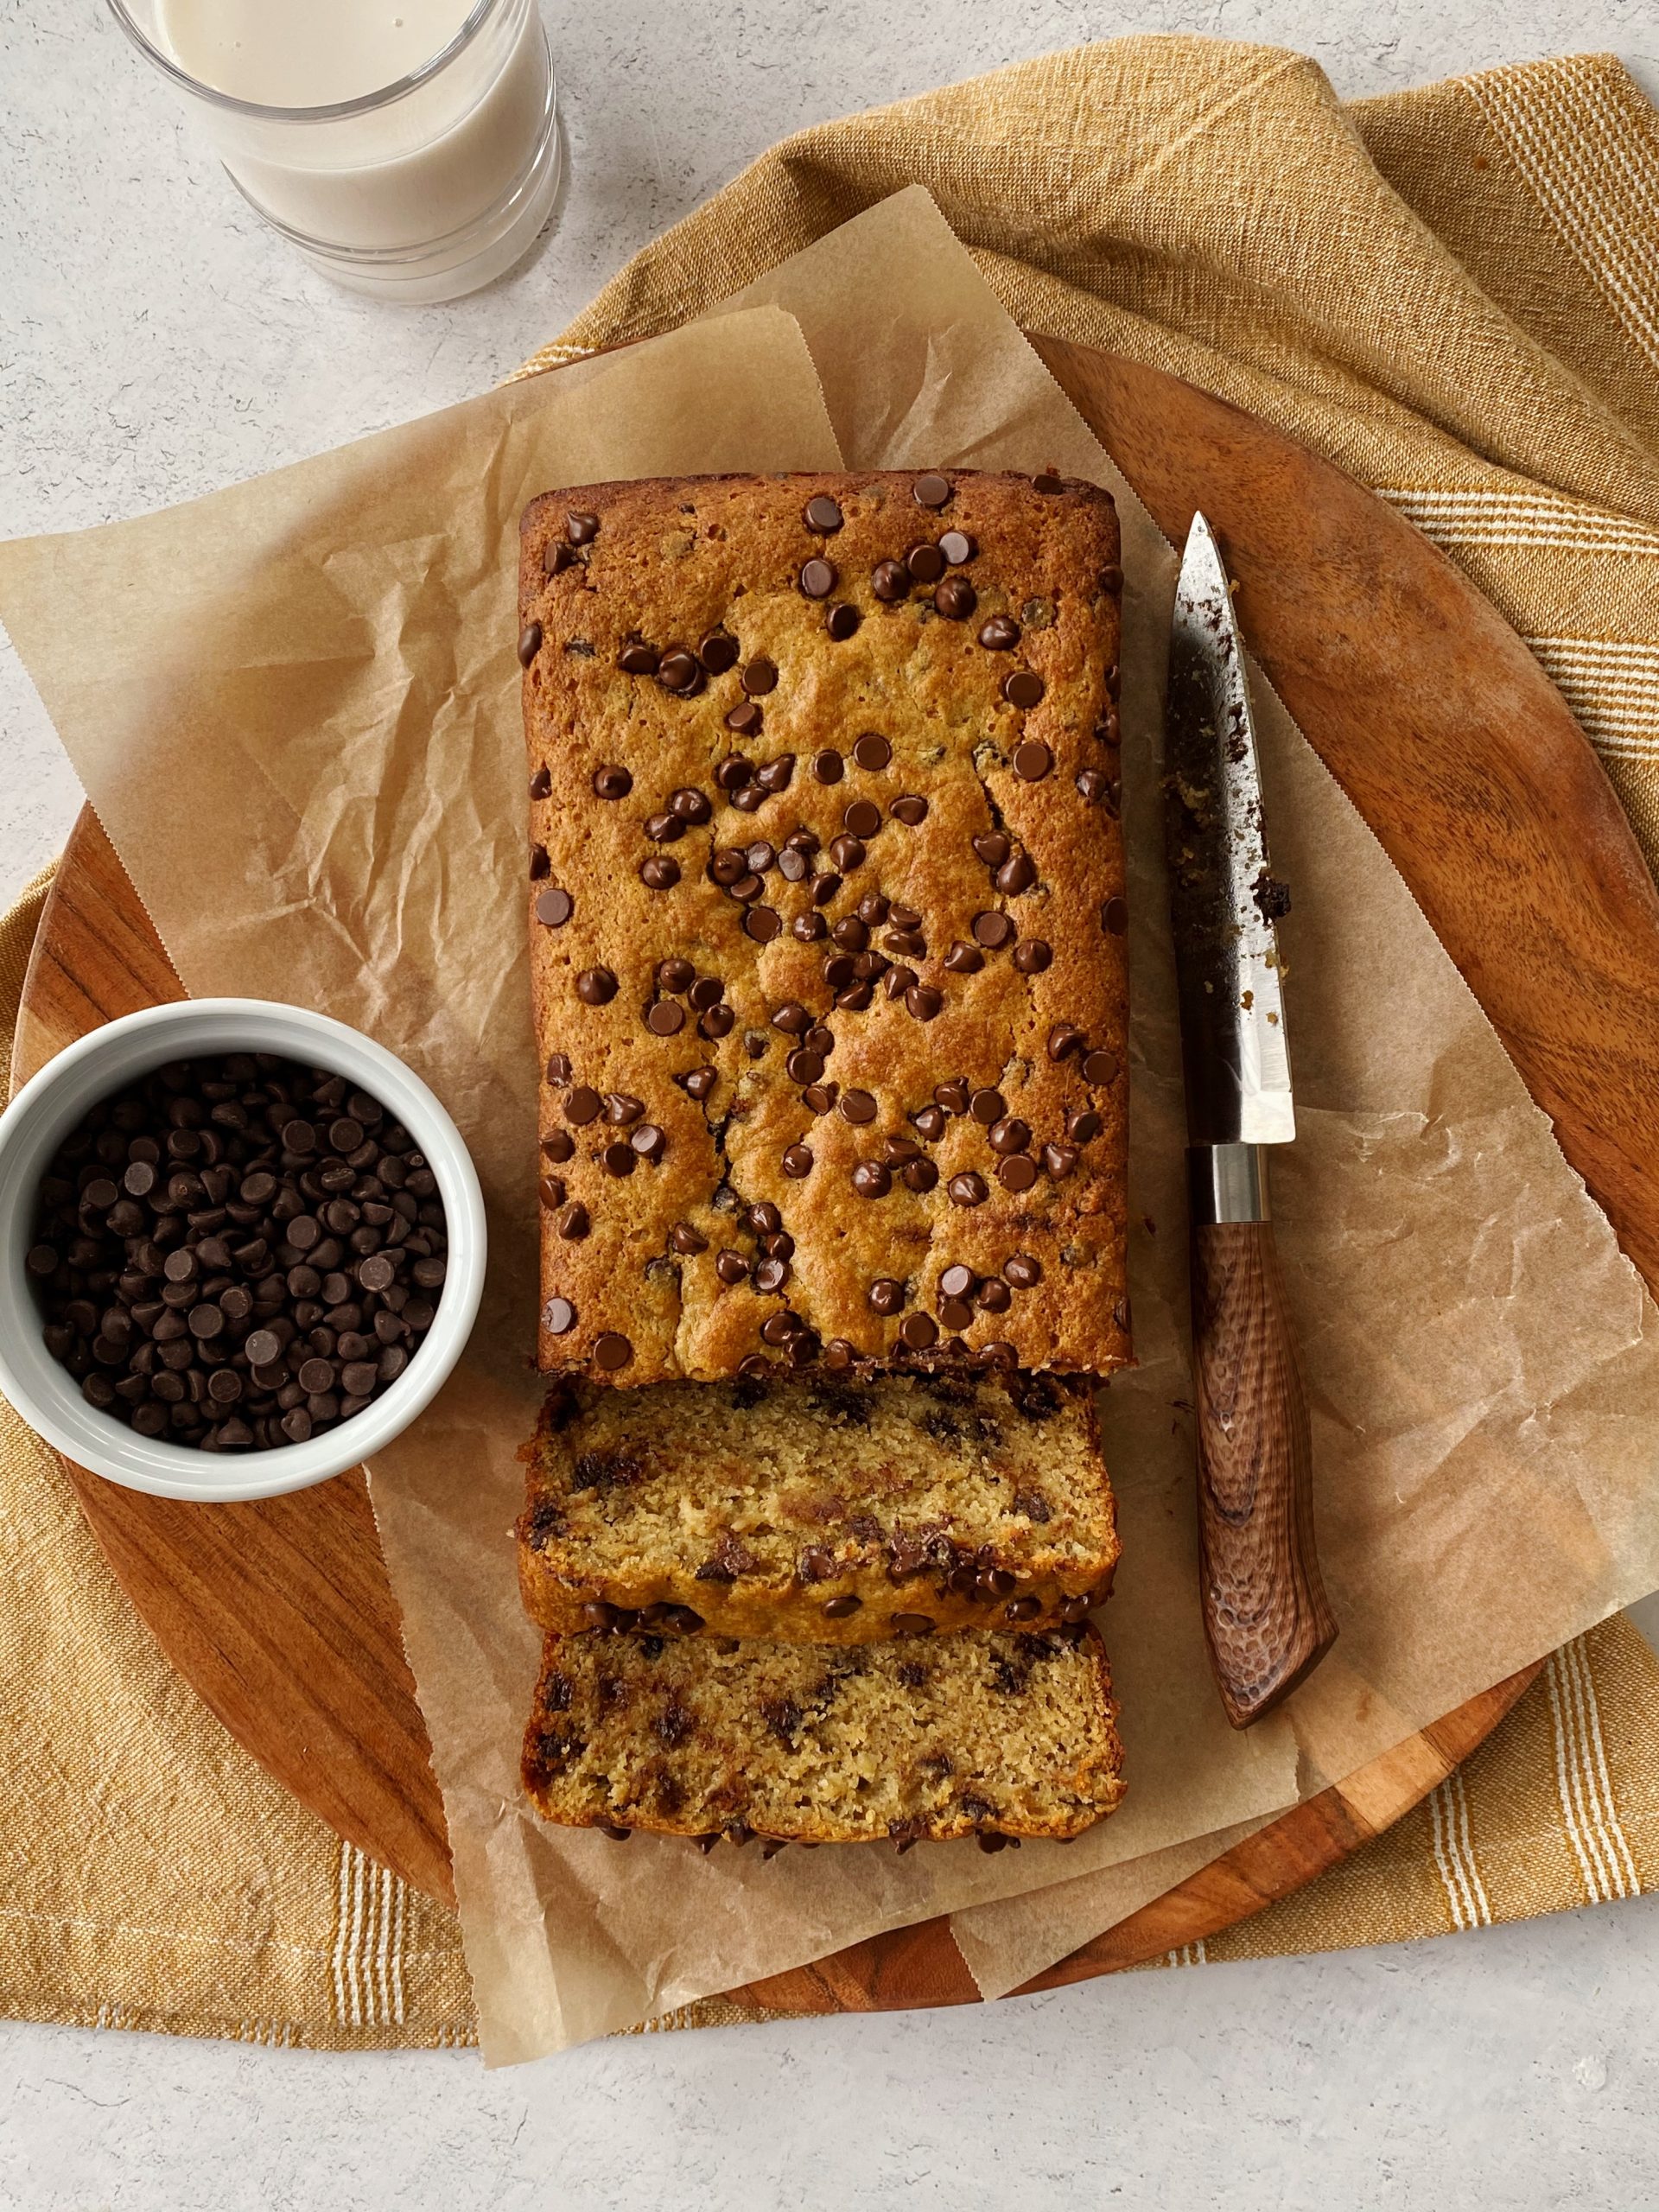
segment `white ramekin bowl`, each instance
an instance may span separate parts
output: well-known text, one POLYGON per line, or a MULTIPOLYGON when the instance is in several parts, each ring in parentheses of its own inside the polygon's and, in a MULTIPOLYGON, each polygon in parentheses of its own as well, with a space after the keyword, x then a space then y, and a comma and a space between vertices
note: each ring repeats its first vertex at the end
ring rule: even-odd
POLYGON ((458 1128, 429 1087, 391 1052, 344 1024, 293 1005, 227 997, 162 1005, 108 1023, 58 1054, 18 1092, 0 1118, 0 1389, 37 1433, 79 1465, 130 1489, 193 1502, 244 1502, 291 1492, 329 1479, 376 1453, 416 1420, 449 1376, 467 1344, 480 1306, 487 1252, 485 1213, 477 1173, 458 1128), (91 1107, 168 1061, 232 1052, 269 1052, 338 1073, 380 1102, 410 1131, 435 1175, 447 1219, 447 1271, 434 1322, 400 1376, 359 1414, 305 1442, 242 1453, 217 1453, 143 1435, 86 1402, 75 1379, 45 1349, 41 1310, 26 1267, 39 1185, 60 1142, 91 1107))

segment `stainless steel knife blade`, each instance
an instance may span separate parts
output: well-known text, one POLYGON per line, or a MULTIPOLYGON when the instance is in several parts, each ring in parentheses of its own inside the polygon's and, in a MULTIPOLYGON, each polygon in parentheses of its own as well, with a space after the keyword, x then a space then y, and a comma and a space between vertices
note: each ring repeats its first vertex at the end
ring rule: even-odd
POLYGON ((1288 901, 1271 873, 1254 727, 1242 643, 1221 552, 1202 513, 1193 518, 1178 582, 1171 638, 1166 721, 1166 823, 1190 1143, 1196 1147, 1281 1143, 1294 1140, 1296 1128, 1274 922, 1288 901))

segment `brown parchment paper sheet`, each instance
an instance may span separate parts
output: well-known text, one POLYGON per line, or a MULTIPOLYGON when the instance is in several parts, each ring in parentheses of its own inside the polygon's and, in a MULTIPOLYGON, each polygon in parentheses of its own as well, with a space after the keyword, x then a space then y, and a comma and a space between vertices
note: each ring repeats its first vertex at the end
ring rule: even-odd
POLYGON ((1262 1827, 1274 1816, 1269 1815, 1070 1880, 1059 1879, 1034 1891, 958 1910, 951 1916, 951 1935, 982 1997, 992 1999, 1012 1993, 1033 1976, 1169 1892, 1262 1827))
POLYGON ((1151 768, 1173 558, 918 191, 849 224, 704 323, 135 524, 0 548, 0 612, 188 988, 300 999, 370 1028, 435 1084, 474 1146, 491 1208, 492 1272, 479 1334, 452 1386, 372 1470, 376 1506, 443 1787, 486 2056, 523 2059, 939 1911, 970 1911, 975 1972, 1007 1988, 1075 1942, 1073 1914, 999 1916, 997 1900, 1098 1882, 1096 1928, 1134 1909, 1157 1855, 1270 1815, 1659 1583, 1654 1462, 1659 1363, 1646 1296, 1387 860, 1264 688, 1262 719, 1276 861, 1298 900, 1286 934, 1302 1137, 1278 1175, 1280 1236, 1313 1386, 1323 1555, 1344 1641, 1290 1710, 1240 1738, 1225 1727, 1210 1686, 1195 1601, 1178 1072, 1151 768), (518 1611, 509 1533, 520 1486, 514 1453, 532 1418, 534 1071, 523 956, 524 806, 512 556, 518 510, 535 491, 602 475, 830 465, 1063 467, 1112 486, 1125 523, 1127 785, 1135 878, 1131 1271, 1141 1367, 1104 1395, 1126 1557, 1105 1625, 1119 1684, 1132 1789, 1122 1814, 1072 1847, 785 1853, 778 1859, 539 1828, 519 1807, 516 1762, 536 1646, 518 1611))

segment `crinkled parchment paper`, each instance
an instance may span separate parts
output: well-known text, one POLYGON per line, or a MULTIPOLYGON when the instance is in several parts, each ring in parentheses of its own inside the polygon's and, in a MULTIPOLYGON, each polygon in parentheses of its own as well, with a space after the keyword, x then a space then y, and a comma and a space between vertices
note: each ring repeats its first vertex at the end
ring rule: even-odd
POLYGON ((1296 898, 1286 931, 1301 1139, 1274 1166, 1280 1242, 1310 1376, 1322 1556, 1343 1638, 1291 1707, 1243 1738, 1227 1729, 1211 1687, 1196 1605, 1178 1055, 1159 855, 1155 740, 1173 557, 1098 445, 1008 321, 924 194, 908 191, 847 226, 701 323, 135 524, 0 547, 0 612, 188 989, 297 999, 365 1027, 410 1059, 442 1094, 474 1147, 491 1208, 492 1268, 483 1317, 463 1367, 417 1428, 375 1463, 373 1496, 445 1797, 487 2056, 524 2059, 933 1914, 953 1911, 982 1987, 1007 1989, 1258 1822, 1659 1583, 1659 1354, 1649 1301, 1395 872, 1264 685, 1259 701, 1276 867, 1296 898), (876 1850, 756 1855, 541 1828, 520 1804, 516 1769, 537 1645, 518 1608, 510 1532, 520 1488, 515 1451, 533 1421, 535 1074, 523 941, 524 806, 512 558, 518 508, 537 491, 603 476, 836 465, 1058 467, 1111 486, 1125 526, 1125 779, 1133 879, 1132 1283, 1140 1365, 1103 1395, 1126 1554, 1104 1624, 1122 1702, 1131 1794, 1121 1815, 1076 1844, 988 1856, 959 1844, 893 1858, 876 1850))

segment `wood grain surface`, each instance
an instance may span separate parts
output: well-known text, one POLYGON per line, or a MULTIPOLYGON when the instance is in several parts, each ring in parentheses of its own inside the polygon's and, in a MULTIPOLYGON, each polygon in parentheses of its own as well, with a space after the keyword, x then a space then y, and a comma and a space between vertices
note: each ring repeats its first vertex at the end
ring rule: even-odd
MULTIPOLYGON (((1409 525, 1349 480, 1263 424, 1154 371, 1045 339, 1038 347, 1166 531, 1177 537, 1200 504, 1225 537, 1248 636, 1287 705, 1394 856, 1643 1272, 1659 1279, 1659 1168, 1647 1158, 1649 1130, 1659 1123, 1659 906, 1632 836, 1586 741, 1542 671, 1485 603, 1409 525)), ((181 1508, 71 1471, 89 1522, 134 1603, 180 1670, 254 1757, 338 1831, 435 1896, 451 1895, 442 1812, 361 1476, 261 1505, 181 1508)), ((1294 1810, 1033 1983, 1045 1987, 1132 1965, 1213 1934, 1322 1873, 1420 1801, 1508 1710, 1535 1669, 1487 1693, 1341 1785, 1294 1810)), ((87 811, 76 827, 47 910, 25 990, 14 1059, 19 1079, 99 1021, 181 994, 179 982, 103 830, 87 811)), ((976 1993, 944 1923, 930 1923, 877 1939, 748 1993, 779 2010, 821 2012, 965 2001, 976 1993)))
POLYGON ((1222 1702, 1234 1727, 1246 1727, 1274 1708, 1303 1681, 1335 1640, 1338 1630, 1323 1587, 1315 1547, 1311 1442, 1306 1396, 1270 1220, 1198 1224, 1192 1236, 1192 1287, 1200 1578, 1206 1637, 1222 1702))

